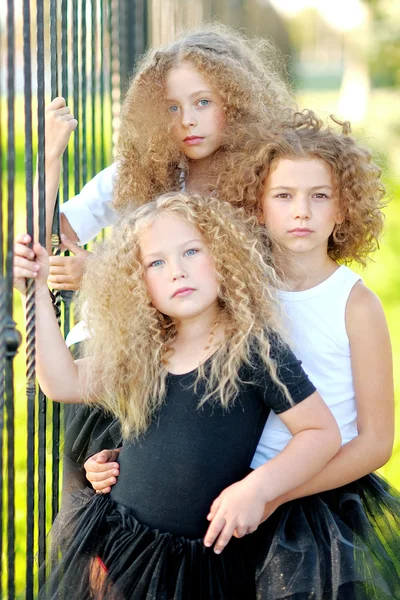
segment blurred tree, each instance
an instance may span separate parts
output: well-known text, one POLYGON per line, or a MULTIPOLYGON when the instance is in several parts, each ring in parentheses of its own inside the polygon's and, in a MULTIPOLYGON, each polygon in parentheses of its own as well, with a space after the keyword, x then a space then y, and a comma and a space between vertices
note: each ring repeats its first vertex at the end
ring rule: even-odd
POLYGON ((400 8, 398 0, 364 0, 371 8, 373 23, 373 37, 371 42, 370 61, 370 68, 373 85, 378 86, 400 86, 400 8))

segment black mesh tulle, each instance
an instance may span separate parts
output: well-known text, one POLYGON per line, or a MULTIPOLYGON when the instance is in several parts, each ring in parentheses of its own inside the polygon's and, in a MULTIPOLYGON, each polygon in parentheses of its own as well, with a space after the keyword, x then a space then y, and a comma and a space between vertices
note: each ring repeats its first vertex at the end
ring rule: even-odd
POLYGON ((260 560, 257 572, 257 600, 389 600, 400 599, 400 501, 398 492, 390 488, 387 482, 374 473, 340 489, 296 501, 283 506, 267 520, 268 527, 260 528, 257 535, 265 538, 260 543, 260 560))
POLYGON ((87 490, 76 495, 70 508, 61 512, 53 527, 47 584, 38 595, 40 599, 64 598, 110 600, 256 600, 400 600, 400 496, 381 478, 373 474, 343 488, 290 503, 279 508, 255 533, 240 540, 233 539, 220 556, 205 548, 200 540, 191 540, 152 530, 139 523, 128 510, 112 502, 108 496, 96 495, 87 490))
POLYGON ((111 501, 109 497, 84 491, 75 497, 75 505, 60 514, 53 527, 50 558, 47 567, 47 584, 40 590, 39 599, 117 600, 240 600, 255 598, 255 558, 248 539, 234 540, 221 555, 217 555, 210 549, 205 548, 201 540, 193 540, 152 530, 139 523, 127 509, 111 501))
POLYGON ((105 449, 114 449, 118 447, 122 444, 122 436, 118 420, 114 417, 108 415, 100 409, 80 404, 66 406, 64 445, 64 454, 73 461, 82 466, 87 458, 105 449))

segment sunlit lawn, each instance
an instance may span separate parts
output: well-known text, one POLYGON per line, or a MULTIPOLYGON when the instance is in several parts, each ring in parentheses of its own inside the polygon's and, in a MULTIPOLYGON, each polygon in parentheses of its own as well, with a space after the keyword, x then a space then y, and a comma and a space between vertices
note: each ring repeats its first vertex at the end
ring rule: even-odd
MULTIPOLYGON (((400 177, 394 171, 394 166, 397 157, 395 153, 399 142, 400 103, 392 92, 380 90, 373 93, 370 105, 370 112, 364 126, 356 131, 356 135, 365 133, 368 143, 378 154, 379 160, 385 169, 385 181, 392 199, 386 211, 387 217, 387 229, 382 245, 373 262, 363 274, 364 281, 380 296, 386 312, 392 337, 397 398, 400 397, 400 273, 399 265, 400 245, 400 177)), ((23 588, 24 582, 26 478, 25 472, 26 456, 26 415, 24 349, 22 346, 14 362, 15 372, 16 414, 16 461, 17 557, 17 585, 20 593, 23 588)), ((25 200, 23 165, 23 138, 21 130, 23 123, 17 123, 19 130, 17 149, 18 158, 17 165, 18 170, 16 184, 16 217, 15 232, 25 231, 25 213, 23 208, 25 200)), ((313 92, 299 97, 300 105, 320 110, 325 115, 336 112, 336 95, 332 92, 313 92)), ((400 487, 399 453, 400 449, 400 430, 398 424, 397 429, 395 453, 392 459, 381 471, 392 483, 400 487)), ((18 329, 23 332, 24 328, 20 300, 16 295, 14 317, 18 324, 18 329)), ((397 416, 400 417, 400 404, 397 402, 397 416)), ((48 454, 50 460, 51 448, 49 443, 48 454)))

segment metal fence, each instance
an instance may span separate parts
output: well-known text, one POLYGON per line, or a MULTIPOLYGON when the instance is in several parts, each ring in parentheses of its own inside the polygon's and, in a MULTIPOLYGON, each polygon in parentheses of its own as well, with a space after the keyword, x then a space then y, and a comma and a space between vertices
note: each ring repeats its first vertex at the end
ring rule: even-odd
MULTIPOLYGON (((63 95, 79 122, 70 156, 66 150, 62 160, 62 180, 59 194, 61 202, 78 192, 88 179, 112 162, 112 147, 118 120, 120 101, 136 57, 143 52, 147 43, 147 2, 140 0, 38 0, 6 0, 7 11, 0 19, 1 100, 0 105, 0 359, 0 554, 1 558, 0 597, 11 600, 20 596, 29 600, 35 597, 40 582, 37 568, 46 559, 46 535, 59 509, 60 495, 60 437, 62 422, 59 405, 50 403, 37 388, 35 380, 35 310, 33 280, 27 283, 26 332, 26 384, 25 399, 16 396, 15 388, 25 376, 15 377, 14 360, 22 338, 15 325, 12 279, 14 228, 33 235, 34 225, 33 203, 34 175, 37 166, 39 198, 39 240, 45 244, 45 196, 44 108, 57 95, 63 95), (16 435, 23 421, 25 433, 16 435), (15 479, 20 470, 23 474, 22 479, 15 479), (25 224, 21 219, 22 214, 26 215, 25 224)), ((69 328, 72 292, 54 295, 55 308, 60 307, 60 321, 66 334, 69 328)), ((55 252, 59 252, 58 217, 56 213, 52 242, 55 252)))

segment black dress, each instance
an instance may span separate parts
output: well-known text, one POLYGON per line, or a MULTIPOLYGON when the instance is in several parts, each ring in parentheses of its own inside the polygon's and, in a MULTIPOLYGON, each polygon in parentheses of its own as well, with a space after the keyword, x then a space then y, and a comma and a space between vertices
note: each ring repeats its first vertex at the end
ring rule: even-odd
MULTIPOLYGON (((168 375, 166 400, 147 431, 138 442, 125 441, 120 456, 120 476, 110 495, 95 495, 89 492, 77 496, 70 511, 63 511, 53 530, 53 550, 47 582, 39 597, 44 598, 72 597, 81 600, 92 598, 148 600, 242 600, 256 597, 255 572, 259 555, 257 539, 253 534, 241 539, 232 539, 220 556, 201 543, 209 524, 206 518, 213 501, 223 489, 246 476, 270 409, 280 413, 291 407, 282 391, 254 356, 254 366, 242 368, 240 375, 242 382, 239 395, 229 410, 225 410, 216 402, 197 407, 205 389, 201 383, 195 391, 193 387, 197 371, 182 375, 168 375)), ((308 397, 316 390, 290 350, 281 345, 275 349, 281 380, 286 384, 295 403, 308 397)))

